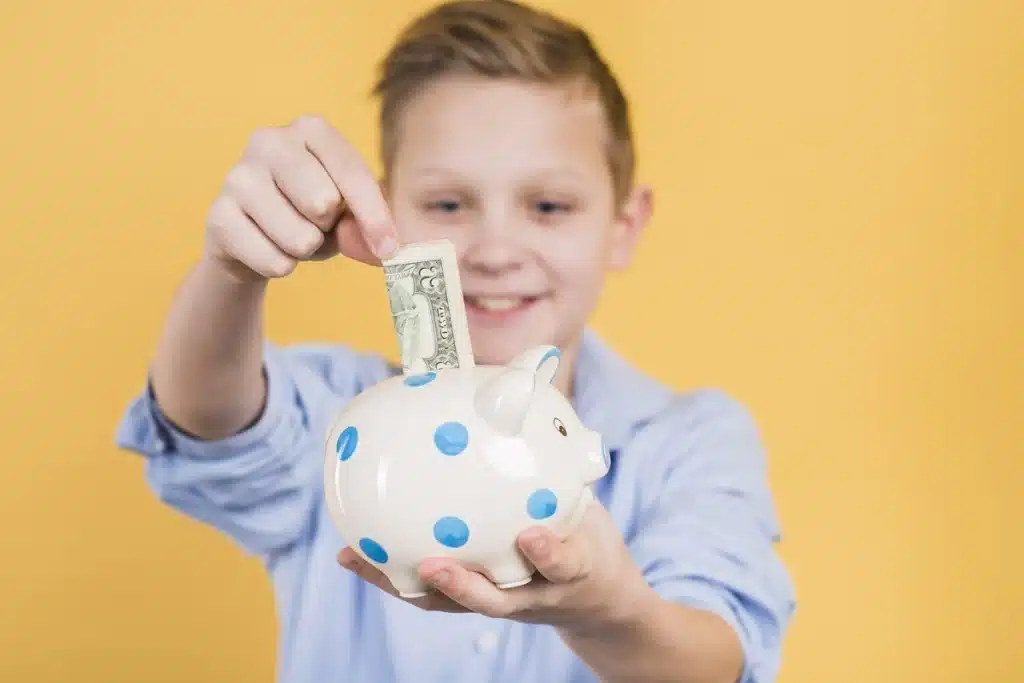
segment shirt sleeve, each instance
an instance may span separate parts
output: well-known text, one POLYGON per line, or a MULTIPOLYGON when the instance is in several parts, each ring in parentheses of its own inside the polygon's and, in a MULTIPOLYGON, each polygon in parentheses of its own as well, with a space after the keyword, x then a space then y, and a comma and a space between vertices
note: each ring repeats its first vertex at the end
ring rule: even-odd
POLYGON ((744 654, 744 668, 738 683, 772 683, 778 676, 783 638, 796 608, 793 583, 774 545, 782 538, 766 476, 765 457, 756 425, 742 406, 721 392, 703 391, 681 397, 665 417, 650 425, 649 434, 666 463, 650 492, 656 500, 647 508, 629 547, 650 585, 664 598, 716 613, 737 632, 744 654))
POLYGON ((157 404, 150 383, 130 402, 117 431, 115 442, 119 447, 144 456, 146 481, 159 499, 195 520, 209 524, 238 543, 247 552, 267 560, 311 538, 322 489, 322 436, 316 427, 327 419, 320 411, 335 409, 358 390, 358 356, 343 349, 312 347, 279 348, 267 342, 263 352, 268 394, 263 412, 255 423, 233 436, 217 440, 201 440, 188 435, 168 420, 157 404))

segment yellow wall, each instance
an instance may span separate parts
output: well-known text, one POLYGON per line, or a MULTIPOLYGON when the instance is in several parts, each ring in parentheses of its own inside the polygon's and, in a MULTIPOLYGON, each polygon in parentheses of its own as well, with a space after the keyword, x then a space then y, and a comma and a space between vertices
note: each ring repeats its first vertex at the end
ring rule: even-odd
MULTIPOLYGON (((714 383, 744 399, 763 423, 801 609, 787 646, 782 683, 1008 682, 1024 680, 1023 447, 1024 350, 1023 5, 1013 0, 807 0, 719 2, 551 0, 545 4, 586 20, 622 75, 635 102, 643 176, 657 185, 656 219, 633 272, 615 280, 594 324, 629 358, 677 387, 714 383)), ((0 265, 4 330, 0 340, 4 465, 0 470, 0 679, 15 681, 272 681, 276 629, 269 587, 258 565, 220 536, 159 506, 142 483, 139 460, 112 447, 113 429, 126 400, 140 386, 172 289, 198 252, 205 209, 252 129, 314 110, 330 117, 370 155, 374 147, 373 109, 365 98, 375 61, 396 29, 425 0, 264 2, 187 0, 158 3, 5 0, 0 11, 0 150, 0 265)), ((272 291, 269 325, 276 340, 327 338, 394 353, 388 308, 378 271, 340 263, 307 268, 272 291), (371 287, 375 296, 349 297, 354 286, 371 287)))

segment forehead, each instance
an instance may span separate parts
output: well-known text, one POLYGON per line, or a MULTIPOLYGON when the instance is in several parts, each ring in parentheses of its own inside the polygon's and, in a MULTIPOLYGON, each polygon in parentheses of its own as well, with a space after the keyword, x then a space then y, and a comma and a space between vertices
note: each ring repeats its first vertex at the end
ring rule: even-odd
POLYGON ((539 167, 568 167, 579 173, 606 174, 608 129, 599 100, 580 87, 467 77, 449 77, 427 88, 405 106, 399 125, 395 160, 396 172, 404 165, 448 168, 464 172, 535 170, 539 167))

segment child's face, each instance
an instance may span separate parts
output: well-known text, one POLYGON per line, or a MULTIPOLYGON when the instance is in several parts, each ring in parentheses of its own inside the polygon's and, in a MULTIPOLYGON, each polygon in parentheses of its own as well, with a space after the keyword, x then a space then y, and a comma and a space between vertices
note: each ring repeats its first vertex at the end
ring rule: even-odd
POLYGON ((646 190, 635 190, 622 207, 615 207, 613 182, 606 154, 607 129, 598 100, 574 96, 564 88, 477 79, 447 79, 425 91, 405 108, 394 163, 390 173, 388 194, 402 243, 446 237, 456 244, 473 348, 479 363, 504 363, 529 346, 551 342, 572 354, 580 334, 597 301, 607 270, 625 268, 649 211, 650 196, 646 190))

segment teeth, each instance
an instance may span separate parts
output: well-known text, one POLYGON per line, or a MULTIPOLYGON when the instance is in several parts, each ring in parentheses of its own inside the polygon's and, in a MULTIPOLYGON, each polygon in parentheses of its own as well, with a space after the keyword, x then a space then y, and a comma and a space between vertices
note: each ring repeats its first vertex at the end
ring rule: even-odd
POLYGON ((474 297, 470 300, 473 304, 489 311, 503 311, 510 310, 519 306, 523 303, 524 299, 520 297, 474 297))

